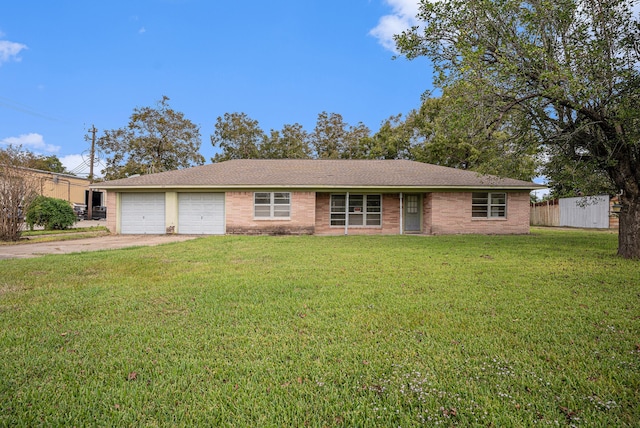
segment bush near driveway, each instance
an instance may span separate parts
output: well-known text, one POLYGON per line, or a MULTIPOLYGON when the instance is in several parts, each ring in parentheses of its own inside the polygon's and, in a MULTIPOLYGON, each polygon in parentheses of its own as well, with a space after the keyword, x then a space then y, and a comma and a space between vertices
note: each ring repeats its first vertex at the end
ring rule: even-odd
POLYGON ((35 225, 42 226, 47 230, 63 230, 73 225, 77 219, 75 213, 71 204, 64 200, 42 196, 38 196, 28 207, 26 215, 26 221, 31 231, 35 225))
POLYGON ((578 231, 537 231, 529 236, 250 237, 228 236, 206 238, 164 246, 0 262, 0 426, 81 426, 95 423, 107 426, 331 426, 636 426, 640 416, 640 263, 615 257, 616 234, 578 231))

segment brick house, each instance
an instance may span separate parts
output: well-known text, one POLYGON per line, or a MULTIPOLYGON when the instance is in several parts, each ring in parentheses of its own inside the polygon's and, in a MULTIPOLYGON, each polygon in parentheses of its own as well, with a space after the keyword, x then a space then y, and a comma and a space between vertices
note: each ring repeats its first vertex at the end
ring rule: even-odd
POLYGON ((95 186, 107 191, 107 210, 111 213, 106 224, 113 233, 159 234, 168 233, 193 234, 309 234, 328 235, 351 234, 529 234, 529 191, 542 187, 535 183, 480 174, 473 172, 405 160, 232 160, 224 162, 185 169, 104 182, 95 186))

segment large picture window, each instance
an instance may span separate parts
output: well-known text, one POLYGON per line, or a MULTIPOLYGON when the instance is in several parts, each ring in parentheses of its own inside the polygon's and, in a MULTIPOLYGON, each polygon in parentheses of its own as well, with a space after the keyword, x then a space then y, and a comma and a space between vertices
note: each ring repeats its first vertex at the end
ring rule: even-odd
POLYGON ((291 203, 291 196, 289 192, 256 192, 254 195, 254 217, 257 219, 290 219, 291 203))
POLYGON ((340 194, 331 195, 330 226, 345 226, 348 211, 349 226, 381 226, 381 195, 350 194, 348 198, 348 208, 347 205, 347 196, 340 194))
POLYGON ((506 193, 473 192, 472 195, 472 218, 506 218, 506 193))

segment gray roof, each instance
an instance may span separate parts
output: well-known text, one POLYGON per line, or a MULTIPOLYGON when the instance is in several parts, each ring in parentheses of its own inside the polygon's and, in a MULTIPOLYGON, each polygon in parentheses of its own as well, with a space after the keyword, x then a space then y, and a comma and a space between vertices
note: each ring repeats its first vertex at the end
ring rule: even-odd
POLYGON ((451 189, 492 188, 530 190, 544 187, 531 182, 479 174, 475 172, 406 160, 271 160, 253 159, 251 160, 234 160, 189 168, 110 181, 93 184, 94 188, 121 190, 146 189, 195 188, 230 189, 289 188, 296 189, 451 189))

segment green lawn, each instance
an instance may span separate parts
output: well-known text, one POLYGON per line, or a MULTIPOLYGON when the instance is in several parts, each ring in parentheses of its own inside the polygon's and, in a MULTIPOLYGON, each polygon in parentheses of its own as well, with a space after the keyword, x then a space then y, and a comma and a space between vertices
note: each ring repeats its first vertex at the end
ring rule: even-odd
POLYGON ((91 226, 93 227, 76 228, 60 230, 42 230, 26 231, 22 232, 21 239, 18 241, 0 241, 0 246, 15 245, 42 242, 47 242, 73 240, 94 237, 104 236, 110 234, 109 230, 103 226, 91 226))
POLYGON ((212 237, 156 247, 0 261, 0 426, 328 426, 624 426, 637 426, 640 416, 640 263, 616 258, 617 235, 599 232, 534 230, 531 236, 255 237, 212 237))

